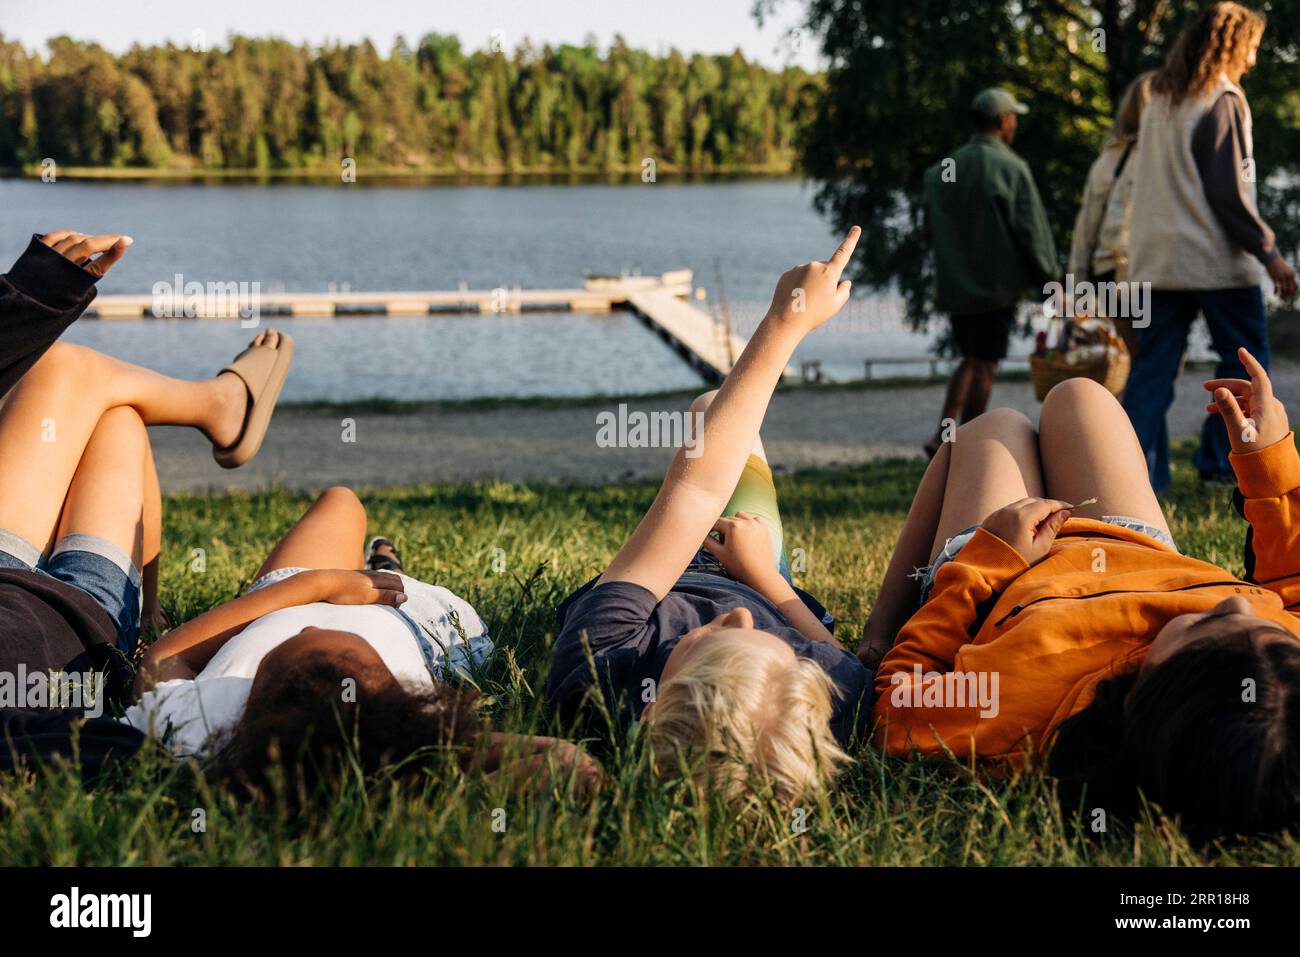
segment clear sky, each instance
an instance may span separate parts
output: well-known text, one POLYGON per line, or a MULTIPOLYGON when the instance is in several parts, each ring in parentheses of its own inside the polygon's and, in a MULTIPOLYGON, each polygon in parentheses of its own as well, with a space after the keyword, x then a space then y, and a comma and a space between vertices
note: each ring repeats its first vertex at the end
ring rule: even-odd
POLYGON ((65 33, 79 40, 93 40, 118 53, 135 43, 150 44, 169 40, 188 47, 194 30, 202 30, 210 43, 221 43, 230 31, 253 36, 276 36, 315 44, 335 39, 347 42, 369 37, 384 52, 399 33, 413 43, 427 31, 456 34, 467 49, 487 47, 494 34, 507 51, 525 37, 537 42, 578 42, 593 32, 603 48, 619 32, 632 46, 662 53, 673 47, 685 52, 729 53, 738 46, 747 56, 774 67, 794 62, 810 69, 821 68, 815 41, 791 44, 787 33, 799 22, 804 0, 785 0, 761 30, 752 16, 752 0, 113 0, 72 5, 56 0, 0 0, 0 34, 42 51, 48 38, 65 33))

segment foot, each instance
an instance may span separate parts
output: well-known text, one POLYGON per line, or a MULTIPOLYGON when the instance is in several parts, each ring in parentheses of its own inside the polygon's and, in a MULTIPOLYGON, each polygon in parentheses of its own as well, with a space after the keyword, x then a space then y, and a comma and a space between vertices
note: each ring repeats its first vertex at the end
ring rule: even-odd
MULTIPOLYGON (((214 424, 205 432, 215 447, 221 449, 228 448, 240 438, 250 405, 251 396, 243 380, 233 372, 222 372, 213 381, 216 394, 214 406, 214 424)), ((251 342, 250 346, 266 345, 272 348, 278 347, 280 336, 277 330, 269 329, 258 334, 251 342)))
POLYGON ((375 537, 369 543, 366 556, 366 566, 368 570, 377 571, 403 572, 404 568, 400 554, 393 543, 385 537, 375 537))

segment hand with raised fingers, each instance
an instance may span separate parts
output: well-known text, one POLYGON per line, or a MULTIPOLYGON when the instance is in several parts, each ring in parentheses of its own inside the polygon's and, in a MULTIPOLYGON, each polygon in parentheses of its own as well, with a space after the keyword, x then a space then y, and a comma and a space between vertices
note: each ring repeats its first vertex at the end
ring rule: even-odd
POLYGON ((59 230, 40 236, 40 241, 98 278, 103 277, 124 254, 133 241, 130 236, 115 234, 88 235, 69 230, 59 230))
POLYGON ((1206 406, 1206 412, 1217 412, 1223 417, 1233 452, 1240 454, 1264 448, 1281 440, 1290 432, 1288 415, 1284 406, 1274 395, 1269 375, 1260 362, 1246 348, 1240 348, 1237 355, 1249 376, 1250 380, 1229 378, 1207 380, 1203 387, 1212 394, 1214 402, 1206 406))
POLYGON ((1294 269, 1285 258, 1279 255, 1272 260, 1267 267, 1267 271, 1274 284, 1275 293, 1280 300, 1289 301, 1295 297, 1297 290, 1297 277, 1294 269))
POLYGON ((1069 503, 1050 499, 1026 498, 1001 508, 990 515, 982 524, 983 528, 1017 551, 1028 564, 1032 565, 1046 557, 1059 531, 1071 514, 1069 503))
POLYGON ((849 299, 852 282, 840 279, 861 235, 860 227, 854 226, 828 261, 807 263, 793 268, 782 275, 778 282, 768 315, 796 325, 805 333, 817 328, 837 313, 849 299))

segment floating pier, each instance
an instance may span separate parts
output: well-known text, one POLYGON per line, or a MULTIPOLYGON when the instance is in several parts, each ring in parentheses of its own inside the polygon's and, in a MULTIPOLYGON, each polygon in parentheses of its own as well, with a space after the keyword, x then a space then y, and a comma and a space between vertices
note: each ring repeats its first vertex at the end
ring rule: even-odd
POLYGON ((655 276, 588 277, 581 289, 503 289, 403 292, 263 292, 238 283, 187 284, 169 299, 146 295, 99 295, 87 311, 86 317, 106 320, 132 318, 243 318, 255 311, 260 318, 320 318, 342 316, 418 316, 474 312, 488 314, 563 311, 597 314, 627 308, 710 382, 722 382, 746 344, 744 339, 729 331, 709 313, 691 303, 693 271, 679 270, 655 276))

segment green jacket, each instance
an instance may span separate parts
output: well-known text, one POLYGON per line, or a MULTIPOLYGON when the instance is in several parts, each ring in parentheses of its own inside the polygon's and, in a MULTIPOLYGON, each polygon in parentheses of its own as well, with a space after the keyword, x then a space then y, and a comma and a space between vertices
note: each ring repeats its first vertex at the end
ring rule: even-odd
POLYGON ((926 171, 924 182, 925 209, 936 261, 936 302, 939 309, 958 316, 1012 307, 1028 294, 1043 299, 1042 285, 1059 277, 1060 269, 1048 220, 1028 165, 1008 146, 991 135, 977 134, 966 144, 926 171))

